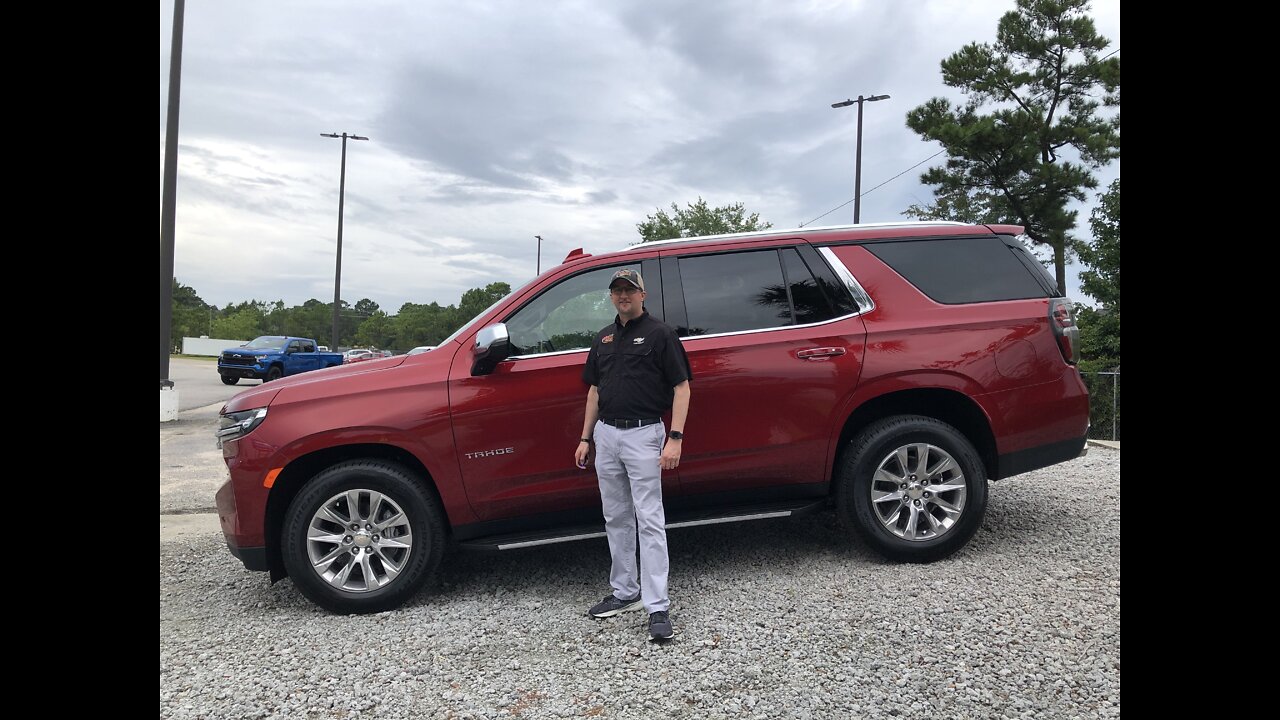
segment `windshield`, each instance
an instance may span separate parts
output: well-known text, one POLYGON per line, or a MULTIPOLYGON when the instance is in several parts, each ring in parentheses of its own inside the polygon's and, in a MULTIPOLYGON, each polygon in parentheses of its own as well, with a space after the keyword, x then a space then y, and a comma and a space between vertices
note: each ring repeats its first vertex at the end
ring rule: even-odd
POLYGON ((453 333, 441 341, 440 345, 450 342, 455 342, 463 334, 475 323, 477 319, 483 317, 499 304, 503 302, 515 292, 514 290, 513 293, 509 293, 496 301, 484 310, 479 313, 453 333))
POLYGON ((251 349, 284 349, 287 338, 278 336, 263 336, 255 339, 244 346, 242 346, 251 349))

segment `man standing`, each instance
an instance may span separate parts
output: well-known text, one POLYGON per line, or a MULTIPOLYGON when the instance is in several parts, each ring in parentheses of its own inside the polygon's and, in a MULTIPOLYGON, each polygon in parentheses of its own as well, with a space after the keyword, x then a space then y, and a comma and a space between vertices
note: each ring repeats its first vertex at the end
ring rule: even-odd
POLYGON ((644 606, 649 613, 650 640, 666 640, 674 635, 668 612, 667 578, 669 565, 661 484, 662 470, 675 469, 679 463, 690 394, 688 357, 674 329, 644 311, 644 281, 636 270, 624 269, 614 272, 609 285, 610 297, 617 311, 616 321, 599 332, 588 354, 582 378, 589 385, 583 430, 574 458, 579 468, 584 468, 594 442, 595 460, 611 557, 610 583, 614 591, 588 613, 602 619, 644 606), (667 434, 660 417, 670 408, 672 430, 667 434), (640 563, 636 566, 637 534, 639 539, 640 563))

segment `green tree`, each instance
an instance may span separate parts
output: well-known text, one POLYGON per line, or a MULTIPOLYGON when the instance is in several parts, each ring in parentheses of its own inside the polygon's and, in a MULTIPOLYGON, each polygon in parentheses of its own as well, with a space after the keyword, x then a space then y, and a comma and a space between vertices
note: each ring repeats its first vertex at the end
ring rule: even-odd
POLYGON ((511 288, 509 284, 504 282, 494 282, 483 288, 474 288, 465 292, 460 301, 456 314, 457 324, 452 328, 455 330, 471 320, 497 301, 511 293, 511 288))
POLYGON ((392 332, 398 349, 410 348, 420 345, 437 345, 457 327, 454 323, 457 309, 454 305, 442 306, 434 302, 428 305, 409 303, 404 303, 395 316, 391 317, 392 332))
POLYGON ((181 351, 182 337, 197 337, 208 334, 211 329, 213 308, 205 303, 193 288, 182 284, 174 277, 171 306, 171 347, 176 351, 181 351))
POLYGON ((367 317, 362 319, 355 336, 356 345, 374 347, 381 349, 394 349, 396 345, 393 324, 387 314, 380 310, 375 310, 367 317))
POLYGON ((1082 289, 1106 308, 1113 311, 1118 315, 1120 311, 1120 180, 1118 177, 1099 198, 1100 204, 1092 212, 1090 222, 1094 242, 1078 246, 1077 253, 1082 263, 1089 268, 1080 273, 1082 289))
POLYGON ((1120 366, 1120 180, 1116 179, 1105 193, 1099 196, 1100 205, 1093 210, 1090 221, 1093 237, 1092 243, 1079 245, 1077 252, 1082 262, 1088 268, 1080 273, 1082 289, 1100 303, 1097 309, 1080 307, 1077 318, 1081 331, 1082 368, 1088 370, 1106 370, 1120 366))
POLYGON ((1085 201, 1085 190, 1098 187, 1093 171, 1120 156, 1120 58, 1103 59, 1099 55, 1109 44, 1087 15, 1089 0, 1017 0, 1015 9, 1000 18, 995 44, 971 43, 941 62, 944 83, 970 96, 966 105, 953 107, 947 99, 935 98, 907 113, 907 125, 927 140, 941 142, 949 157, 944 168, 932 168, 921 176, 922 182, 936 187, 933 205, 912 206, 903 214, 919 218, 1022 225, 1032 240, 1052 247, 1058 287, 1065 288, 1065 264, 1078 212, 1067 210, 1070 201, 1085 201), (1067 161, 1062 154, 1067 148, 1073 149, 1079 162, 1067 161), (1112 116, 1099 115, 1101 108, 1117 108, 1112 116))
POLYGON ((264 333, 260 330, 263 316, 260 307, 256 304, 246 303, 244 307, 214 320, 212 337, 241 340, 250 340, 264 333))
POLYGON ((668 215, 664 210, 659 209, 636 226, 643 242, 762 230, 772 227, 771 222, 760 222, 758 212, 747 215, 743 202, 714 208, 710 207, 700 196, 695 203, 688 204, 686 209, 681 209, 673 202, 671 206, 672 214, 668 215))

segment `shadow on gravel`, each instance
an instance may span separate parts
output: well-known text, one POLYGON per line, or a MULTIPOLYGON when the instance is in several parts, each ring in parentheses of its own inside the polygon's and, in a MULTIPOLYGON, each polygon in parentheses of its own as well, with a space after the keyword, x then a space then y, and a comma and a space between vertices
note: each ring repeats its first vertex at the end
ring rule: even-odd
MULTIPOLYGON (((844 529, 832 509, 803 517, 716 525, 674 530, 668 534, 673 594, 684 587, 732 585, 770 574, 782 577, 811 571, 816 564, 832 572, 853 575, 891 571, 897 565, 870 549, 853 531, 844 529)), ((429 606, 438 611, 477 601, 477 593, 488 593, 496 611, 511 601, 536 604, 562 602, 565 598, 598 599, 609 591, 607 576, 610 561, 606 540, 598 539, 494 553, 453 550, 444 557, 437 579, 426 586, 405 608, 429 606)), ((1062 521, 1061 514, 1079 514, 1082 508, 1062 508, 1035 498, 1034 492, 994 492, 982 528, 964 549, 943 562, 983 562, 1007 555, 1027 554, 1028 543, 1056 543, 1052 532, 1062 521)), ((263 579, 257 600, 277 609, 311 607, 288 579, 271 586, 263 576, 253 572, 250 577, 263 579)))

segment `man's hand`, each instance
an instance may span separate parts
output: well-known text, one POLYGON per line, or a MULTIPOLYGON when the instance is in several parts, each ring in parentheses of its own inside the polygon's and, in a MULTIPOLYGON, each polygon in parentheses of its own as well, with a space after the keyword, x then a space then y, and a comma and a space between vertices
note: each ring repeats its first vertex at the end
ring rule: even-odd
POLYGON ((575 463, 578 468, 582 469, 586 468, 588 458, 590 454, 590 444, 586 442, 579 442, 574 454, 575 463))
POLYGON ((666 470, 677 469, 681 456, 682 440, 675 440, 668 437, 661 453, 660 463, 661 469, 666 470))

